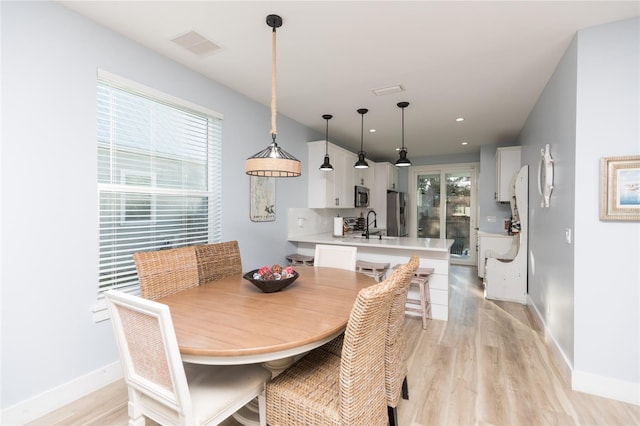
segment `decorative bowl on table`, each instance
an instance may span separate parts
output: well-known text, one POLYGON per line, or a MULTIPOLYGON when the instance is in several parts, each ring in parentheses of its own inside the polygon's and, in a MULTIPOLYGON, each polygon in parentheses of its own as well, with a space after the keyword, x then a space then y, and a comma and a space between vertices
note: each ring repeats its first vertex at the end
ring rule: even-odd
POLYGON ((266 293, 276 292, 281 290, 293 283, 300 275, 290 267, 284 268, 284 269, 278 265, 275 265, 270 268, 266 266, 251 271, 244 274, 243 278, 249 281, 261 290, 266 293))

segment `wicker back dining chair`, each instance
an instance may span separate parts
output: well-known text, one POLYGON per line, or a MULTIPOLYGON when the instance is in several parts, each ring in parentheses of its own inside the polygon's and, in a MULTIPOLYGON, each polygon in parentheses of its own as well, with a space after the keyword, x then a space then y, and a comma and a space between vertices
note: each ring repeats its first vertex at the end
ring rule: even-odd
POLYGON ((387 426, 386 401, 384 387, 384 368, 385 336, 391 298, 399 282, 390 278, 382 283, 365 288, 360 291, 353 306, 346 329, 341 357, 320 349, 312 351, 267 384, 266 398, 267 402, 267 421, 270 426, 299 425, 387 426))
POLYGON ((230 276, 242 274, 242 265, 238 242, 234 240, 225 242, 195 246, 199 283, 202 284, 230 276))
POLYGON ((142 297, 152 300, 157 300, 183 290, 199 285, 197 261, 194 246, 188 246, 179 248, 153 251, 139 252, 132 254, 136 267, 142 297))
POLYGON ((407 360, 407 346, 404 326, 407 295, 411 282, 420 262, 418 256, 411 256, 408 262, 400 268, 399 277, 401 284, 397 288, 392 300, 388 320, 385 344, 385 389, 388 411, 389 425, 397 426, 397 407, 401 397, 408 399, 408 392, 407 375, 408 371, 407 360))
POLYGON ((182 363, 177 341, 168 305, 112 290, 105 293, 129 395, 128 410, 130 426, 145 426, 145 416, 162 425, 217 425, 253 399, 258 396, 260 424, 266 426, 266 413, 264 399, 265 383, 271 378, 271 373, 258 365, 218 366, 182 363))
MULTIPOLYGON (((412 277, 419 265, 419 260, 418 256, 412 256, 407 263, 400 266, 393 271, 390 278, 398 282, 390 303, 390 310, 386 328, 385 345, 385 392, 387 401, 389 422, 390 426, 394 426, 398 423, 396 409, 401 396, 408 400, 407 371, 406 337, 404 331, 405 308, 408 290, 412 277)), ((343 334, 319 348, 341 357, 344 336, 343 334)))

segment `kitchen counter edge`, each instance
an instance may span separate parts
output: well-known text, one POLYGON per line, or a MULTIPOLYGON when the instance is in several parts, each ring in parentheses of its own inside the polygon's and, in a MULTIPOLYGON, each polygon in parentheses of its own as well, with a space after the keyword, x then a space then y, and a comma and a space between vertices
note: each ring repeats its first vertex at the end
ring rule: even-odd
POLYGON ((331 233, 316 234, 295 236, 288 237, 288 241, 293 242, 355 246, 366 247, 378 247, 388 249, 412 249, 426 251, 433 251, 448 252, 454 241, 453 239, 418 238, 412 237, 393 237, 393 239, 385 238, 381 239, 372 235, 370 239, 358 238, 351 235, 340 237, 333 236, 331 233))

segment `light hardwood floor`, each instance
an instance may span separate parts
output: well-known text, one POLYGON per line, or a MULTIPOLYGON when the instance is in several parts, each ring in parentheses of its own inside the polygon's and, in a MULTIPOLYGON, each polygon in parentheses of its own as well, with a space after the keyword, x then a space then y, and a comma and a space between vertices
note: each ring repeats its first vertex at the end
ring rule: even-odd
MULTIPOLYGON (((451 266, 449 322, 430 320, 427 330, 423 330, 418 319, 406 318, 406 331, 410 346, 409 359, 409 401, 401 400, 398 409, 400 426, 437 425, 626 425, 640 425, 640 407, 573 391, 561 378, 552 361, 552 357, 528 309, 523 305, 485 300, 474 267, 451 266)), ((29 425, 127 425, 127 391, 123 382, 119 381, 35 421, 29 425)), ((223 426, 239 425, 232 419, 228 419, 223 426)))

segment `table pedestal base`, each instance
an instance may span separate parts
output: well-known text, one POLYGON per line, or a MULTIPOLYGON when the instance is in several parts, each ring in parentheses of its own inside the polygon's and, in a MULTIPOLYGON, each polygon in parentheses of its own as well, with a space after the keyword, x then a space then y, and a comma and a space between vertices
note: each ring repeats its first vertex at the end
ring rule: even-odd
MULTIPOLYGON (((259 426, 259 407, 257 397, 232 415, 234 419, 244 426, 259 426)), ((290 357, 269 361, 262 364, 264 368, 268 369, 272 374, 272 378, 274 378, 291 365, 298 359, 305 355, 305 354, 294 357, 290 357)))

